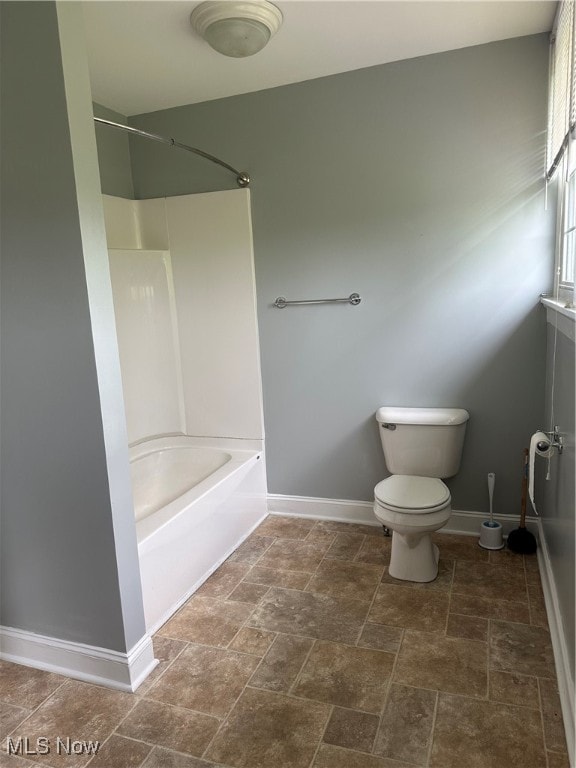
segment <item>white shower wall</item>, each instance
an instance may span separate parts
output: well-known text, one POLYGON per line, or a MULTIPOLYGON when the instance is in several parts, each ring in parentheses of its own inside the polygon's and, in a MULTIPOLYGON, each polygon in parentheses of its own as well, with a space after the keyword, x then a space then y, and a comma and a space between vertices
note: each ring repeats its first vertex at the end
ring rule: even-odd
POLYGON ((195 436, 263 440, 264 435, 249 190, 237 190, 140 201, 103 196, 129 441, 132 444, 156 435, 182 433, 195 436))
POLYGON ((185 432, 180 359, 170 255, 169 251, 109 249, 109 258, 124 395, 127 429, 130 444, 158 434, 185 432))

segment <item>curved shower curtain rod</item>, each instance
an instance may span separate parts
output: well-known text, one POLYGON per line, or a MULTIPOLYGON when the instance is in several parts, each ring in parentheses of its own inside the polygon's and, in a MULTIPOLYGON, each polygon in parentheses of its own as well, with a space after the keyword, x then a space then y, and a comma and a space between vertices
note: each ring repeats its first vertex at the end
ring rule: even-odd
POLYGON ((250 178, 246 172, 240 172, 230 165, 216 157, 201 150, 176 141, 172 138, 165 137, 105 119, 94 117, 94 121, 118 129, 163 143, 181 149, 191 152, 215 163, 235 174, 237 183, 239 187, 245 187, 249 186, 250 178))

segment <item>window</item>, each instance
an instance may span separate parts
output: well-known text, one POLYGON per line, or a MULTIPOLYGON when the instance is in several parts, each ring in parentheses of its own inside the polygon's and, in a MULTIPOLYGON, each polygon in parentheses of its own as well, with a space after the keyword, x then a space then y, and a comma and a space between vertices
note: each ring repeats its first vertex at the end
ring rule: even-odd
POLYGON ((551 39, 549 106, 548 115, 547 176, 548 181, 558 174, 559 201, 559 212, 554 297, 573 305, 574 301, 576 236, 576 94, 575 49, 576 41, 574 0, 562 0, 559 6, 551 39))
POLYGON ((573 286, 574 282, 574 273, 575 261, 574 256, 576 247, 576 168, 572 168, 568 176, 568 180, 565 184, 564 196, 565 200, 565 210, 562 220, 562 240, 561 249, 563 256, 559 265, 559 279, 560 287, 573 286))

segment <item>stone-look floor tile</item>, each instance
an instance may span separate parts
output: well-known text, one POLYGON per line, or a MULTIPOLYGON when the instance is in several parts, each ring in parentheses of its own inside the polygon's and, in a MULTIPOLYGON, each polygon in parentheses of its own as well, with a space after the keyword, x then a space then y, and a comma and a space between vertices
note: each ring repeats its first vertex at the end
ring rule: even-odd
POLYGON ((379 757, 326 744, 322 744, 315 758, 312 768, 414 768, 414 766, 406 763, 379 757))
POLYGON ((6 736, 25 719, 31 714, 31 710, 0 702, 0 739, 2 739, 6 736))
POLYGON ((492 701, 480 701, 458 696, 440 694, 438 703, 430 764, 430 768, 462 768, 466 766, 473 768, 542 768, 546 765, 539 712, 523 707, 517 707, 492 701))
POLYGON ((0 759, 4 761, 0 763, 3 768, 37 768, 39 764, 13 753, 9 755, 6 754, 6 745, 2 744, 0 748, 0 759))
POLYGON ((438 546, 440 553, 442 559, 488 562, 489 558, 488 550, 481 548, 478 544, 478 537, 453 534, 447 534, 440 532, 432 533, 432 540, 438 546))
POLYGON ((186 642, 156 635, 153 639, 153 646, 155 658, 160 662, 145 681, 141 684, 137 690, 138 695, 144 695, 162 674, 165 670, 184 649, 187 645, 186 642))
POLYGON ((528 583, 529 604, 531 625, 538 626, 548 629, 549 627, 548 618, 541 584, 539 583, 528 583))
POLYGON ((317 641, 305 664, 293 689, 294 695, 326 702, 334 705, 376 713, 381 711, 386 695, 389 679, 392 672, 395 656, 385 652, 322 641, 317 641))
POLYGON ((491 625, 490 638, 490 663, 491 669, 546 678, 555 679, 555 668, 549 631, 539 627, 499 621, 493 621, 491 625))
POLYGON ((227 714, 260 661, 257 657, 217 648, 190 645, 172 665, 149 691, 147 697, 164 703, 182 707, 206 714, 221 717, 227 714))
POLYGON ((394 677, 394 682, 411 686, 433 689, 450 693, 456 693, 474 697, 487 697, 488 678, 487 674, 488 652, 486 643, 463 639, 446 637, 435 634, 406 630, 398 656, 394 677))
POLYGON ((526 572, 539 573, 539 569, 538 558, 536 553, 524 556, 524 564, 526 572))
POLYGON ((89 763, 90 768, 140 768, 146 758, 152 750, 152 746, 130 739, 126 739, 113 734, 99 749, 96 755, 89 763))
POLYGON ((529 599, 530 617, 532 625, 540 626, 549 629, 548 617, 544 595, 540 580, 536 581, 529 581, 530 576, 527 572, 527 586, 529 599))
POLYGON ((238 633, 228 647, 232 650, 261 657, 265 655, 276 636, 276 633, 245 627, 238 631, 238 633))
POLYGON ((550 751, 547 751, 548 768, 570 768, 569 758, 567 753, 558 753, 550 751))
POLYGON ((382 537, 382 526, 379 524, 375 525, 359 524, 331 521, 318 521, 315 530, 322 530, 336 533, 353 534, 361 534, 369 536, 382 537))
POLYGON ((323 737, 325 743, 369 753, 372 749, 379 724, 379 716, 346 708, 335 707, 323 737))
POLYGON ((252 686, 278 692, 288 692, 295 681, 311 649, 314 641, 308 638, 288 635, 278 635, 248 683, 252 686))
POLYGON ((447 635, 452 637, 456 637, 482 641, 486 641, 488 632, 488 620, 483 618, 450 613, 448 618, 447 635))
POLYGON ((431 741, 437 692, 393 684, 390 689, 373 753, 381 756, 422 766, 426 765, 431 741))
POLYGON ((314 592, 339 597, 371 601, 381 578, 382 568, 378 566, 353 563, 325 559, 318 567, 307 586, 306 591, 314 592))
POLYGON ((323 530, 315 526, 306 537, 305 541, 310 544, 314 543, 318 543, 322 546, 324 550, 328 549, 333 542, 337 534, 333 532, 323 530))
POLYGON ((540 581, 536 582, 532 582, 528 583, 527 590, 528 588, 529 602, 544 601, 544 594, 542 585, 540 581))
POLYGON ((141 768, 216 768, 213 763, 163 748, 155 747, 143 764, 141 768))
POLYGON ((447 595, 440 591, 428 591, 413 589, 412 587, 381 584, 378 589, 376 596, 368 617, 370 622, 434 632, 444 632, 446 624, 449 603, 447 595))
POLYGON ((391 552, 391 537, 385 537, 381 535, 379 536, 366 536, 363 544, 353 561, 357 562, 384 566, 389 564, 391 552))
POLYGON ((117 725, 133 707, 137 700, 132 694, 123 693, 75 681, 68 680, 27 719, 13 731, 12 736, 19 737, 27 737, 32 744, 39 738, 44 736, 50 740, 51 750, 47 755, 39 755, 34 758, 39 764, 70 768, 78 768, 85 765, 92 756, 85 753, 67 755, 63 748, 59 753, 56 747, 58 737, 64 740, 102 742, 108 738, 117 725))
POLYGON ((313 573, 324 556, 324 548, 316 542, 308 543, 298 540, 276 539, 257 562, 259 566, 291 571, 296 571, 313 573))
POLYGON ((453 584, 453 592, 457 594, 526 603, 528 599, 525 574, 522 569, 511 569, 505 566, 479 562, 457 561, 455 569, 453 584))
POLYGON ((438 576, 432 582, 409 582, 397 579, 391 576, 388 571, 388 567, 386 567, 383 575, 381 581, 387 584, 393 584, 399 586, 409 586, 415 589, 449 591, 452 584, 454 565, 453 561, 449 560, 439 560, 438 576))
POLYGON ((250 568, 250 564, 232 562, 226 561, 205 581, 195 594, 204 597, 223 598, 228 596, 240 582, 246 574, 250 568))
POLYGON ((489 562, 498 565, 505 565, 512 567, 523 569, 524 567, 524 556, 513 552, 506 547, 502 549, 489 551, 489 562))
POLYGON ((158 634, 176 639, 220 647, 226 647, 236 634, 253 610, 253 605, 235 602, 222 601, 214 598, 200 597, 195 596, 185 604, 183 608, 160 629, 158 634))
POLYGON ((276 588, 272 588, 255 610, 248 623, 252 626, 267 630, 350 643, 355 643, 368 611, 369 603, 306 592, 276 588))
POLYGON ((226 562, 242 563, 246 563, 253 566, 273 542, 273 537, 253 534, 240 545, 236 551, 228 558, 226 562))
POLYGON ((525 706, 537 709, 540 707, 538 689, 538 683, 537 678, 529 676, 511 673, 489 670, 489 698, 498 702, 521 706, 525 706))
POLYGON ((396 653, 399 649, 403 634, 402 628, 398 627, 392 627, 380 624, 374 624, 366 623, 362 630, 360 637, 357 643, 358 646, 376 649, 392 653, 396 653))
POLYGON ((526 580, 528 585, 532 584, 537 585, 541 585, 541 576, 539 570, 532 570, 525 567, 526 580))
POLYGON ((303 590, 309 581, 312 573, 306 572, 286 571, 280 569, 256 566, 254 566, 244 579, 245 582, 278 587, 303 590))
POLYGON ((0 701, 26 709, 34 709, 67 680, 62 676, 5 661, 0 661, 0 701))
POLYGON ((350 533, 337 533, 333 542, 326 552, 326 557, 341 560, 353 560, 359 551, 365 539, 365 535, 350 533))
POLYGON ((453 591, 451 598, 450 611, 457 614, 475 616, 490 619, 496 619, 518 623, 530 623, 529 607, 527 603, 522 603, 484 597, 471 596, 456 594, 453 591))
POLYGON ((141 700, 117 729, 118 734, 137 740, 168 748, 181 752, 197 756, 201 756, 218 729, 221 721, 212 717, 154 701, 141 700))
POLYGON ((315 526, 315 521, 301 518, 289 517, 284 517, 271 515, 258 526, 256 533, 260 536, 273 537, 288 539, 305 539, 315 526))
POLYGON ((257 604, 270 588, 266 585, 255 584, 243 581, 239 584, 229 596, 228 600, 240 602, 244 602, 253 604, 257 604))
POLYGON ((566 752, 567 746, 561 708, 561 704, 556 680, 541 679, 539 681, 542 715, 544 730, 544 735, 545 745, 548 750, 559 752, 566 752))
POLYGON ((244 691, 206 753, 208 759, 241 768, 270 768, 274 766, 285 768, 308 768, 323 733, 331 711, 330 706, 317 702, 299 700, 278 693, 248 688, 244 691))

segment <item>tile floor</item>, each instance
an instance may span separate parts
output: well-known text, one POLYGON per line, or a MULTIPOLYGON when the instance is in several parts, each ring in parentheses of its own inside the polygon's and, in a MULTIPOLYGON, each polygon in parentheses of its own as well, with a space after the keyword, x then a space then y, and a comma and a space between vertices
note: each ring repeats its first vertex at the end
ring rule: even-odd
POLYGON ((8 663, 0 663, 0 763, 10 768, 28 768, 32 765, 78 768, 383 768, 569 768, 553 660, 536 558, 479 549, 476 538, 437 534, 441 557, 439 577, 430 585, 397 582, 387 574, 390 544, 376 527, 269 517, 155 636, 154 647, 161 664, 135 694, 120 693, 8 663), (97 755, 7 756, 7 735, 14 741, 21 735, 33 746, 38 737, 102 741, 97 755))

